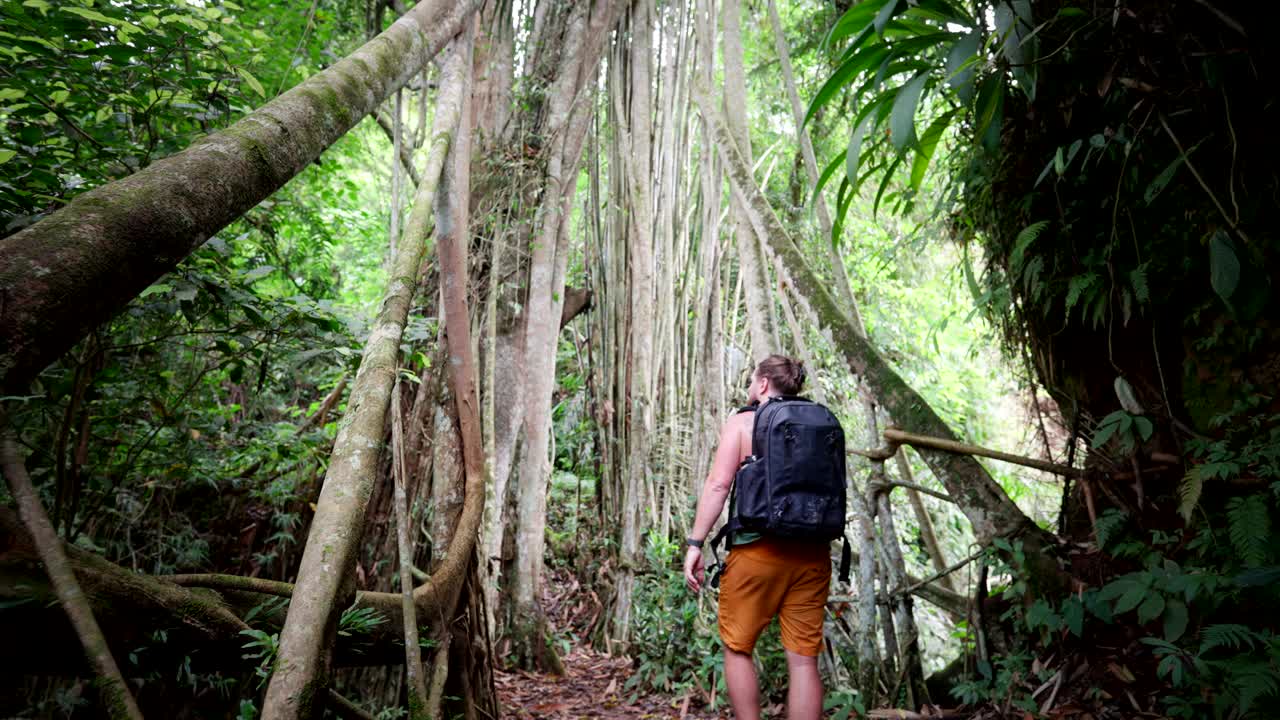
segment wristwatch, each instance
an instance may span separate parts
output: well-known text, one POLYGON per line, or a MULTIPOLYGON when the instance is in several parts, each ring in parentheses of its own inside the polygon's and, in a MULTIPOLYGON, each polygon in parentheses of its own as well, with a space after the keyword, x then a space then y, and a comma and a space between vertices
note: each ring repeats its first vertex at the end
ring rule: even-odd
POLYGON ((690 537, 686 539, 686 544, 691 547, 698 548, 702 548, 705 541, 694 539, 690 537))

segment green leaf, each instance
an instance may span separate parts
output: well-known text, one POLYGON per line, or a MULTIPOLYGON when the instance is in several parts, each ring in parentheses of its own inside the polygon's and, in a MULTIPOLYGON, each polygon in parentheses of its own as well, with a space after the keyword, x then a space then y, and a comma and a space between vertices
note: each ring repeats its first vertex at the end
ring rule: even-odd
POLYGON ((1172 599, 1167 602, 1164 614, 1163 625, 1163 634, 1166 641, 1173 642, 1179 639, 1185 632, 1188 622, 1188 611, 1184 601, 1177 599, 1172 599))
POLYGON ((1227 647, 1238 650, 1243 647, 1254 648, 1257 637, 1256 633, 1244 625, 1236 624, 1215 624, 1205 628, 1203 633, 1201 646, 1199 654, 1203 654, 1210 650, 1220 647, 1227 647))
POLYGON ((1204 141, 1202 140, 1193 146, 1184 154, 1180 154, 1149 184, 1144 193, 1144 200, 1149 206, 1168 184, 1171 180, 1180 166, 1204 141))
POLYGON ((1228 531, 1232 544, 1247 567, 1255 567, 1261 565, 1266 558, 1267 543, 1270 536, 1270 519, 1266 501, 1262 495, 1253 495, 1246 497, 1236 497, 1227 502, 1227 512, 1229 523, 1228 531))
POLYGON ((1150 440, 1153 434, 1153 424, 1151 420, 1144 416, 1136 416, 1134 419, 1134 424, 1141 438, 1144 442, 1150 440))
POLYGON ((832 27, 823 40, 822 47, 827 49, 846 37, 870 28, 872 21, 880 10, 885 0, 871 1, 854 4, 832 27))
POLYGON ((982 37, 976 29, 958 39, 948 53, 944 68, 947 84, 957 92, 962 102, 967 104, 973 98, 973 80, 976 74, 976 68, 981 59, 978 54, 982 37))
POLYGON ((877 14, 873 22, 873 26, 877 35, 883 38, 885 27, 891 18, 900 11, 898 10, 906 5, 906 0, 889 0, 880 10, 877 14))
POLYGON ((813 192, 812 199, 816 199, 833 175, 843 166, 847 153, 847 149, 840 153, 826 166, 821 174, 813 192))
POLYGON ((34 8, 40 12, 42 16, 47 16, 48 11, 52 5, 44 0, 26 0, 22 3, 24 7, 29 7, 34 8))
POLYGON ((1063 605, 1062 612, 1064 623, 1067 628, 1074 636, 1079 637, 1083 634, 1084 606, 1080 599, 1071 596, 1063 605))
POLYGON ((1230 299, 1238 286, 1241 268, 1240 263, 1232 243, 1226 232, 1220 229, 1212 235, 1209 243, 1210 259, 1210 277, 1211 285, 1216 294, 1230 307, 1230 299))
POLYGON ((867 131, 874 120, 870 115, 857 122, 853 129, 848 147, 845 156, 845 168, 846 176, 851 183, 856 185, 858 168, 861 160, 861 149, 867 131))
POLYGON ((261 84, 249 71, 241 67, 236 68, 237 73, 259 96, 264 97, 267 95, 265 89, 261 84))
POLYGON ((1048 220, 1041 220, 1025 227, 1016 237, 1013 249, 1010 255, 1010 266, 1015 273, 1020 269, 1027 250, 1049 224, 1048 220))
POLYGON ((126 24, 124 21, 112 18, 94 10, 86 8, 63 6, 59 8, 61 11, 73 14, 89 20, 113 26, 118 26, 126 24))
POLYGON ((1133 289, 1135 297, 1139 303, 1145 303, 1150 300, 1150 292, 1147 277, 1147 273, 1146 269, 1149 263, 1144 262, 1129 273, 1130 283, 1133 289))
POLYGON ((914 124, 914 116, 928 77, 927 73, 921 72, 906 83, 899 90, 894 101, 889 119, 890 139, 895 150, 902 152, 909 146, 916 143, 914 124))
POLYGON ((828 103, 837 93, 845 88, 855 77, 871 68, 880 66, 889 57, 890 49, 883 45, 874 45, 860 50, 841 64, 823 84, 810 104, 801 127, 805 127, 817 110, 828 103))
POLYGON ((955 111, 949 111, 935 119, 920 138, 918 146, 918 151, 912 164, 910 184, 911 188, 919 193, 923 180, 941 137, 952 121, 955 115, 955 111))
POLYGON ((1134 609, 1147 600, 1150 589, 1147 583, 1134 580, 1127 586, 1126 592, 1117 600, 1114 610, 1115 614, 1122 614, 1134 609))
POLYGON ((16 151, 9 149, 0 148, 0 165, 5 163, 16 155, 16 151))
POLYGON ((1001 111, 1003 100, 1004 84, 999 74, 992 74, 985 78, 980 85, 975 105, 975 136, 983 139, 1001 111))
POLYGON ((1066 308, 1067 316, 1085 291, 1093 287, 1098 279, 1098 275, 1093 272, 1089 272, 1082 275, 1075 276, 1070 279, 1068 285, 1068 290, 1065 302, 1066 308))
POLYGON ((873 217, 875 217, 885 192, 891 181, 894 173, 903 161, 904 155, 899 154, 892 162, 884 173, 881 183, 877 191, 873 205, 873 217))
POLYGON ((165 283, 156 283, 144 289, 140 294, 139 297, 146 297, 155 294, 168 292, 172 290, 172 286, 165 283))
POLYGON ((1158 617, 1165 611, 1166 603, 1163 595, 1157 592, 1153 592, 1147 596, 1138 609, 1138 622, 1144 624, 1158 617))
POLYGON ((1190 522, 1192 512, 1197 506, 1203 490, 1204 477, 1199 467, 1192 469, 1184 478, 1179 486, 1178 491, 1180 500, 1178 510, 1186 522, 1190 522))

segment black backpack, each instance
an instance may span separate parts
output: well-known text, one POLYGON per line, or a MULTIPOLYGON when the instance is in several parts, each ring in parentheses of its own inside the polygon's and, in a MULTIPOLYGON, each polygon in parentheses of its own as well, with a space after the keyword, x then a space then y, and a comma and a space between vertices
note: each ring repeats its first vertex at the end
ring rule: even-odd
MULTIPOLYGON (((844 433, 840 423, 826 407, 801 397, 783 396, 772 398, 755 412, 752 436, 752 454, 741 463, 732 486, 728 521, 712 542, 713 554, 724 540, 732 549, 734 533, 745 530, 790 539, 823 543, 844 537, 846 509, 846 465, 844 433)), ((850 560, 850 547, 846 539, 840 567, 840 579, 847 584, 850 560)), ((719 583, 718 571, 712 580, 713 586, 719 583)), ((757 410, 753 405, 739 411, 746 412, 757 410)))

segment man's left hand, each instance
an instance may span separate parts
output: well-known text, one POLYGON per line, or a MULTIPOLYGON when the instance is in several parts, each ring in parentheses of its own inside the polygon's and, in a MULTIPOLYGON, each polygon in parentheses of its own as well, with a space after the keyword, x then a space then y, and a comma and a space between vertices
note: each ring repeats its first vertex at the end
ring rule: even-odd
POLYGON ((688 547, 684 564, 684 573, 687 586, 694 592, 699 592, 702 586, 704 577, 704 567, 702 551, 699 547, 688 547))

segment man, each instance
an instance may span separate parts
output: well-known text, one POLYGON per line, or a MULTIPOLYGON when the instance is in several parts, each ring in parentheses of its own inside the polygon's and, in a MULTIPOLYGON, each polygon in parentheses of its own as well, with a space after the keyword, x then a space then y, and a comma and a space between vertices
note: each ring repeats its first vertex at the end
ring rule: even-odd
MULTIPOLYGON (((788 708, 789 720, 817 720, 822 714, 823 690, 816 660, 821 648, 824 610, 830 586, 831 562, 827 543, 803 542, 741 531, 735 534, 722 576, 719 603, 719 627, 724 647, 725 677, 734 714, 739 720, 760 719, 759 692, 752 656, 756 640, 775 615, 780 618, 781 640, 786 652, 789 673, 788 708)), ((737 413, 724 424, 712 466, 698 502, 684 566, 686 584, 697 593, 704 583, 703 544, 721 513, 741 462, 752 454, 753 410, 737 413)), ((758 410, 773 397, 798 395, 804 380, 804 366, 789 358, 772 354, 754 369, 750 381, 748 402, 758 410)))

